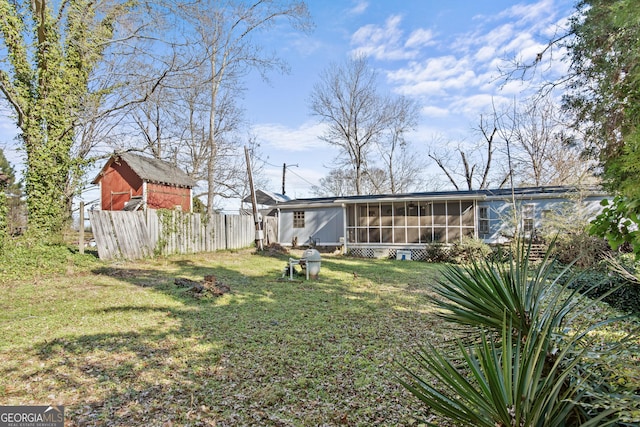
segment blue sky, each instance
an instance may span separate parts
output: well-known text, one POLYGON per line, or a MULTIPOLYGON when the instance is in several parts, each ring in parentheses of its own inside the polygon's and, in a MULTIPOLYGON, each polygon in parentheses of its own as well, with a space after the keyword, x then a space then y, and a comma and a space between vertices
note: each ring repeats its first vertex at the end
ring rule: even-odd
MULTIPOLYGON (((274 40, 285 41, 277 50, 289 63, 292 72, 286 76, 274 75, 269 85, 259 80, 250 81, 245 96, 247 115, 260 142, 263 155, 270 165, 266 169, 273 191, 281 191, 282 163, 300 165, 287 171, 287 196, 309 197, 310 183, 317 183, 333 165, 336 151, 317 139, 323 130, 309 111, 308 100, 314 84, 318 82, 320 72, 332 63, 341 63, 351 54, 358 52, 367 54, 380 76, 380 92, 400 94, 416 99, 421 111, 418 128, 409 138, 417 155, 425 154, 434 139, 464 140, 478 123, 479 115, 491 111, 491 104, 523 97, 530 92, 529 85, 517 82, 505 84, 499 77, 498 67, 505 64, 505 60, 515 57, 530 61, 566 22, 567 18, 574 10, 574 2, 565 0, 514 1, 498 0, 462 0, 342 1, 310 0, 308 4, 317 29, 308 36, 285 34, 274 35, 274 40)), ((558 62, 549 65, 553 74, 563 73, 563 65, 558 62)), ((424 157, 425 168, 434 168, 424 157)))
MULTIPOLYGON (((365 53, 380 76, 380 92, 406 95, 416 100, 420 107, 419 126, 409 139, 416 153, 424 154, 435 139, 460 140, 467 138, 481 113, 490 111, 492 103, 524 97, 530 89, 522 83, 512 81, 506 85, 499 79, 498 68, 507 59, 515 56, 531 61, 574 10, 574 0, 451 0, 447 1, 421 0, 384 1, 378 0, 307 0, 316 29, 307 35, 279 28, 262 38, 266 49, 272 49, 290 65, 291 73, 286 75, 271 74, 269 84, 252 75, 248 78, 243 101, 246 117, 261 145, 261 157, 268 163, 264 171, 269 181, 267 190, 281 192, 282 163, 299 165, 287 170, 287 195, 294 197, 310 197, 310 186, 328 173, 337 152, 318 139, 323 129, 309 112, 309 96, 323 69, 334 63, 341 63, 354 53, 365 53)), ((0 145, 12 162, 18 163, 20 156, 14 149, 15 128, 4 110, 0 116, 0 145)), ((551 72, 563 73, 562 63, 551 63, 551 72)), ((425 168, 432 168, 424 155, 425 168)))

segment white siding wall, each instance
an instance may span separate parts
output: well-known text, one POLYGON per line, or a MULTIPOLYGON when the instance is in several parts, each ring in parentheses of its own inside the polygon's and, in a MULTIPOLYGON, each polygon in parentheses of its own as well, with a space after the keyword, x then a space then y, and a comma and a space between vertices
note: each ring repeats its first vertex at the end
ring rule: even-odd
POLYGON ((287 245, 291 244, 295 236, 298 245, 308 245, 313 243, 321 245, 331 246, 340 244, 339 240, 343 233, 343 209, 340 207, 330 207, 326 208, 307 208, 293 209, 280 212, 280 244, 287 245), (304 228, 294 228, 294 212, 304 212, 304 228))

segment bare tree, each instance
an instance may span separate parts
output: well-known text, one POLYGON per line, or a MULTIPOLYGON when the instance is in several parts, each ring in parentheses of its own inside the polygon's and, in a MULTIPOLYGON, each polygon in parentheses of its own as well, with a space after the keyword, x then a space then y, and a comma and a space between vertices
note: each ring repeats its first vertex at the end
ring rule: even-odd
POLYGON ((481 115, 477 131, 482 137, 482 141, 474 145, 465 145, 459 142, 454 144, 436 139, 432 144, 440 147, 430 149, 428 155, 442 171, 456 190, 460 190, 460 182, 464 182, 464 187, 468 190, 488 188, 492 182, 491 177, 492 165, 496 151, 495 141, 498 130, 495 122, 488 121, 486 117, 481 115))
POLYGON ((536 186, 578 184, 593 178, 594 162, 584 158, 581 154, 583 150, 579 136, 564 119, 558 104, 547 97, 536 96, 521 103, 514 102, 512 106, 500 113, 496 112, 495 116, 500 128, 500 134, 503 140, 510 143, 512 166, 516 180, 515 185, 524 186, 531 185, 536 186))
MULTIPOLYGON (((349 196, 357 194, 355 183, 355 171, 350 168, 337 168, 331 170, 326 177, 321 178, 318 185, 312 187, 312 191, 316 196, 323 197, 334 197, 349 196)), ((361 191, 365 194, 382 194, 389 193, 390 184, 388 175, 386 169, 375 167, 369 167, 363 172, 361 182, 361 191)))
POLYGON ((360 56, 350 59, 341 66, 332 63, 321 75, 319 83, 315 85, 311 95, 310 107, 314 115, 318 116, 322 122, 327 124, 327 130, 320 138, 324 141, 340 148, 348 166, 353 168, 356 194, 363 194, 363 174, 366 168, 370 152, 390 128, 393 109, 388 99, 377 93, 377 74, 370 66, 365 56, 360 56))
POLYGON ((417 123, 418 113, 418 108, 415 102, 405 97, 388 100, 389 126, 385 136, 377 143, 381 157, 388 175, 389 191, 393 194, 407 192, 412 187, 420 173, 420 162, 412 155, 407 152, 407 146, 406 135, 409 131, 414 130, 417 123))
POLYGON ((166 158, 167 154, 167 144, 169 135, 165 134, 165 126, 169 124, 166 115, 167 106, 171 101, 167 98, 171 95, 165 90, 158 91, 145 102, 139 105, 132 113, 132 119, 140 130, 140 134, 144 142, 144 149, 150 151, 154 157, 159 159, 166 158))
POLYGON ((393 178, 389 179, 391 185, 390 190, 393 194, 408 193, 406 192, 417 191, 424 188, 427 183, 424 174, 424 162, 422 157, 410 144, 406 144, 399 149, 393 157, 393 178))
POLYGON ((311 26, 307 6, 303 1, 275 0, 262 0, 255 2, 236 0, 221 2, 213 0, 199 0, 191 3, 178 4, 178 10, 189 28, 191 36, 187 39, 190 50, 189 54, 197 68, 203 73, 200 88, 209 97, 206 101, 208 114, 204 135, 207 147, 206 156, 207 202, 207 212, 213 212, 216 181, 221 182, 223 177, 217 177, 218 156, 222 155, 220 135, 218 126, 225 121, 219 119, 221 102, 226 93, 232 93, 237 97, 242 91, 241 79, 251 69, 257 70, 265 77, 268 70, 277 69, 287 71, 286 65, 274 54, 263 52, 258 37, 260 33, 267 30, 283 20, 288 21, 295 29, 308 30, 311 26))
POLYGON ((313 194, 319 197, 341 197, 355 194, 354 176, 352 170, 341 168, 332 169, 327 176, 320 178, 319 185, 313 186, 311 190, 313 194))

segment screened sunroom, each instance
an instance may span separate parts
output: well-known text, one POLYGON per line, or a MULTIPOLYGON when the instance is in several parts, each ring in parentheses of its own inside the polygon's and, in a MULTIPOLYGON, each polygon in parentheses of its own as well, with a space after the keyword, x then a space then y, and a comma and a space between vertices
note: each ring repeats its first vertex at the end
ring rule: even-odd
POLYGON ((476 218, 475 200, 468 200, 416 201, 382 201, 348 204, 346 208, 346 220, 347 242, 351 244, 373 244, 398 245, 460 242, 462 238, 466 236, 471 237, 475 236, 476 218))

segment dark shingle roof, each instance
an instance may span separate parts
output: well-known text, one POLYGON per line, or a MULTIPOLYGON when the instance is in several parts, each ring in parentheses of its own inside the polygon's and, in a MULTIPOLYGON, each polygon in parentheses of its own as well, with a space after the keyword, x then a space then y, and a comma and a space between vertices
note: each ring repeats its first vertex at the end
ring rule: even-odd
POLYGON ((447 191, 423 192, 396 194, 362 195, 352 196, 293 199, 276 205, 280 207, 290 207, 306 205, 320 206, 345 203, 368 202, 377 202, 387 200, 394 201, 439 199, 444 200, 471 199, 482 200, 509 197, 513 194, 518 199, 533 197, 539 198, 544 197, 565 196, 583 191, 588 195, 601 196, 607 195, 598 187, 590 187, 580 188, 569 186, 542 186, 540 187, 528 187, 495 189, 477 190, 447 191))
POLYGON ((167 162, 161 160, 127 152, 116 154, 112 157, 93 182, 97 183, 108 166, 113 162, 124 162, 143 180, 148 182, 164 184, 191 188, 195 186, 196 182, 184 172, 175 166, 167 162))

